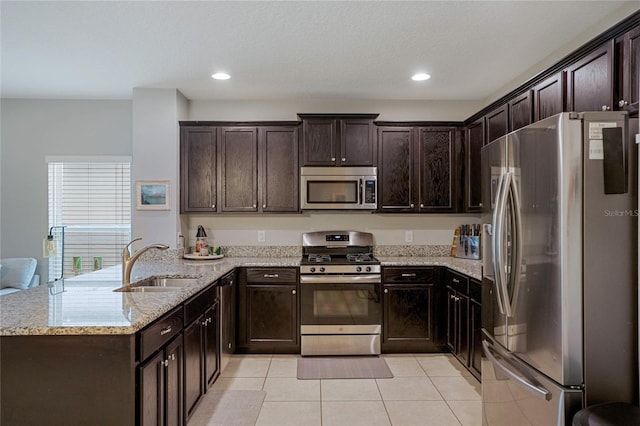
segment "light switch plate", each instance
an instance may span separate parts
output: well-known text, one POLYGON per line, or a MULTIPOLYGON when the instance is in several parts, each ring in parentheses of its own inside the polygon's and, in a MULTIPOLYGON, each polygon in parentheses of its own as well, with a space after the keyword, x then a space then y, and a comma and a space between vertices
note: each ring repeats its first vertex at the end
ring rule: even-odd
POLYGON ((265 242, 266 238, 265 231, 258 231, 258 242, 265 242))

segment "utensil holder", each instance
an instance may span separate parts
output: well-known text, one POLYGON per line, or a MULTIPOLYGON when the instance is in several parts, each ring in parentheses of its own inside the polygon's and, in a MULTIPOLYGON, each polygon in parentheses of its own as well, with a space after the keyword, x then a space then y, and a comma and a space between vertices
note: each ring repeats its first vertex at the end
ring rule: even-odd
POLYGON ((456 246, 455 257, 461 258, 472 259, 478 260, 481 259, 481 236, 464 236, 456 236, 457 243, 456 246))

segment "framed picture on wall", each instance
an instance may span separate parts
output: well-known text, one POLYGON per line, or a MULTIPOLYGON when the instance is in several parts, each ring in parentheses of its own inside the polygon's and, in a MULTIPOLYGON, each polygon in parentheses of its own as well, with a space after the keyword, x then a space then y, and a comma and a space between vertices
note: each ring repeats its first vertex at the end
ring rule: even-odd
POLYGON ((136 210, 170 210, 170 183, 168 180, 148 181, 136 180, 136 210))

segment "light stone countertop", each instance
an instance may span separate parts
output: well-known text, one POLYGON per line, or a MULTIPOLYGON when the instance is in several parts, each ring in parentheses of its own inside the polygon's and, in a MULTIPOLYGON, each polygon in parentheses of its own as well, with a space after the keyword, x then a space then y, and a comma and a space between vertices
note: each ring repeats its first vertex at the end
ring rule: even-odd
MULTIPOLYGON (((0 297, 0 336, 31 335, 80 335, 133 334, 189 298, 236 267, 298 267, 301 261, 299 257, 267 257, 261 258, 229 257, 218 260, 184 260, 180 258, 160 261, 137 261, 132 272, 132 282, 153 276, 198 278, 197 283, 182 287, 179 291, 142 293, 112 291, 122 286, 120 266, 96 273, 65 280, 64 292, 60 291, 62 286, 59 281, 53 289, 44 285, 0 297)), ((379 257, 383 266, 445 266, 477 279, 481 279, 481 262, 449 257, 406 257, 379 257)))

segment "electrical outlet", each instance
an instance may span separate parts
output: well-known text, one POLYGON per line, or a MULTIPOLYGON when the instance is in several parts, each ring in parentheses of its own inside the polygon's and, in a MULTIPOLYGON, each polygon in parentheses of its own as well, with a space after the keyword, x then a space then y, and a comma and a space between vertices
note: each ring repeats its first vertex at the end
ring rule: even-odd
POLYGON ((413 242, 413 231, 405 231, 405 242, 409 243, 413 242))
POLYGON ((265 242, 266 238, 265 233, 265 231, 258 231, 258 242, 265 242))

